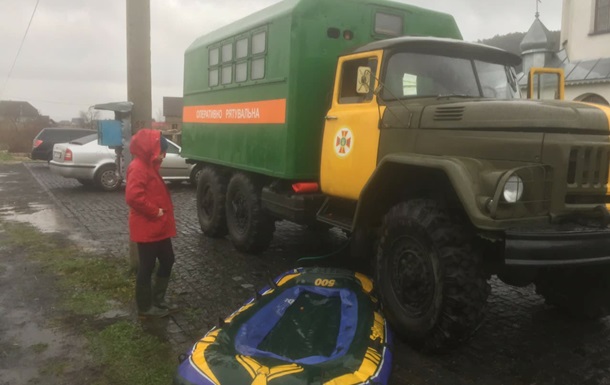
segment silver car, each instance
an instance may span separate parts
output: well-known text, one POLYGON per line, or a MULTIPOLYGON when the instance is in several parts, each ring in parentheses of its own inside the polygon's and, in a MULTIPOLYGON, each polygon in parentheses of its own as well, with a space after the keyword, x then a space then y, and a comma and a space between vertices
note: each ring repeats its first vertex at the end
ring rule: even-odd
MULTIPOLYGON (((82 184, 87 186, 91 185, 106 191, 113 191, 120 188, 122 181, 115 172, 116 168, 115 161, 116 156, 115 151, 105 146, 98 145, 96 133, 67 143, 59 143, 54 145, 52 159, 49 164, 50 170, 54 173, 67 178, 75 178, 82 184)), ((176 144, 168 140, 169 145, 166 158, 162 162, 160 173, 164 180, 172 182, 189 181, 195 185, 199 170, 191 164, 187 164, 180 154, 181 148, 176 144)))

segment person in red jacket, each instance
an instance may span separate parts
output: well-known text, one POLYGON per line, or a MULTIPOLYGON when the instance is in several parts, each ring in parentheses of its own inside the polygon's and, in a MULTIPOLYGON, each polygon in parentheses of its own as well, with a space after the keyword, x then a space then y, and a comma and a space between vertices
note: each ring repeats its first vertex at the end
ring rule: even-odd
POLYGON ((171 238, 177 235, 172 201, 165 183, 159 173, 160 165, 164 158, 168 145, 167 141, 158 130, 146 129, 141 129, 131 139, 130 149, 133 159, 128 168, 126 178, 126 202, 129 207, 129 223, 130 239, 137 244, 139 256, 139 264, 137 273, 135 294, 139 315, 143 317, 163 317, 168 315, 173 308, 164 301, 174 260, 174 256, 171 238), (157 259, 159 263, 154 286, 150 284, 157 259))

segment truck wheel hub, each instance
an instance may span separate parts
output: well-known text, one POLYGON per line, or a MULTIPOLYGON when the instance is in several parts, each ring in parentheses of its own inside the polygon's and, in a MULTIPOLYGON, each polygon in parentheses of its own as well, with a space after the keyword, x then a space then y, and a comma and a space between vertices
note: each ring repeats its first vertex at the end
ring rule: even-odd
POLYGON ((413 315, 418 316, 426 312, 432 304, 435 290, 435 277, 433 268, 428 250, 416 240, 409 237, 404 237, 396 243, 391 255, 393 255, 391 268, 392 274, 392 284, 393 290, 405 309, 413 315))

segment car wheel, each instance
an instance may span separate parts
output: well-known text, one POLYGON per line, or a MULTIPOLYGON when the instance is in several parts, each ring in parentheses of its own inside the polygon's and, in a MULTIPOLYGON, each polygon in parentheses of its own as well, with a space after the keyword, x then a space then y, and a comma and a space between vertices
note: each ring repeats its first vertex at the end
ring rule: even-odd
POLYGON ((419 199, 397 204, 385 215, 382 227, 382 235, 378 249, 375 274, 379 292, 387 318, 402 337, 424 351, 436 351, 455 346, 465 341, 476 331, 483 319, 490 288, 484 270, 481 256, 472 246, 473 235, 466 224, 452 216, 435 201, 419 199))
POLYGON ((105 191, 114 191, 120 188, 122 180, 119 177, 116 172, 116 166, 109 164, 103 166, 99 168, 95 175, 94 179, 96 186, 105 191))
POLYGON ((200 179, 197 184, 196 199, 198 220, 202 231, 207 237, 218 238, 224 237, 227 233, 225 206, 227 185, 226 180, 217 170, 211 167, 204 167, 198 174, 200 179))
POLYGON ((192 169, 191 174, 189 180, 191 184, 196 185, 197 185, 198 182, 202 171, 203 170, 203 166, 201 165, 197 165, 192 169))
POLYGON ((272 239, 275 228, 275 223, 272 217, 262 208, 260 197, 261 189, 248 175, 241 173, 235 173, 231 179, 227 189, 226 210, 227 224, 229 236, 235 248, 241 251, 251 253, 258 253, 264 251, 269 245, 272 239))

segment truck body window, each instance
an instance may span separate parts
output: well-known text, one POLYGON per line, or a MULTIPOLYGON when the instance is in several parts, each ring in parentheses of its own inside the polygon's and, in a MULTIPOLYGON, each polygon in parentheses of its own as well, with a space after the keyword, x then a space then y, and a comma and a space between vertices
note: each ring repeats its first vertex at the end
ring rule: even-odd
POLYGON ((252 41, 252 54, 254 55, 264 53, 266 50, 266 32, 261 32, 254 35, 253 34, 252 41))
POLYGON ((251 73, 251 79, 254 80, 260 79, 264 78, 265 74, 265 59, 264 57, 256 59, 253 59, 251 63, 252 64, 251 73))
POLYGON ((222 46, 222 62, 225 63, 229 62, 233 60, 233 47, 232 43, 230 43, 222 46))
POLYGON ((209 72, 209 87, 216 86, 219 84, 219 72, 217 68, 215 69, 211 69, 209 72))
POLYGON ((209 49, 209 66, 215 66, 219 64, 219 48, 209 49))
POLYGON ((231 65, 226 66, 222 67, 222 83, 223 85, 230 84, 232 81, 232 70, 233 66, 231 65))
POLYGON ((208 86, 211 87, 217 86, 219 83, 219 67, 218 67, 220 60, 220 52, 219 48, 212 48, 208 50, 208 66, 209 70, 208 77, 208 86))
POLYGON ((403 17, 386 13, 379 12, 375 14, 375 24, 374 31, 376 34, 380 34, 390 36, 401 36, 403 33, 403 17))
POLYGON ((235 81, 238 82, 243 82, 247 80, 247 70, 248 66, 246 61, 236 64, 235 75, 235 81))
POLYGON ((238 40, 236 44, 236 59, 240 59, 244 58, 248 56, 248 39, 246 38, 244 39, 238 40))

